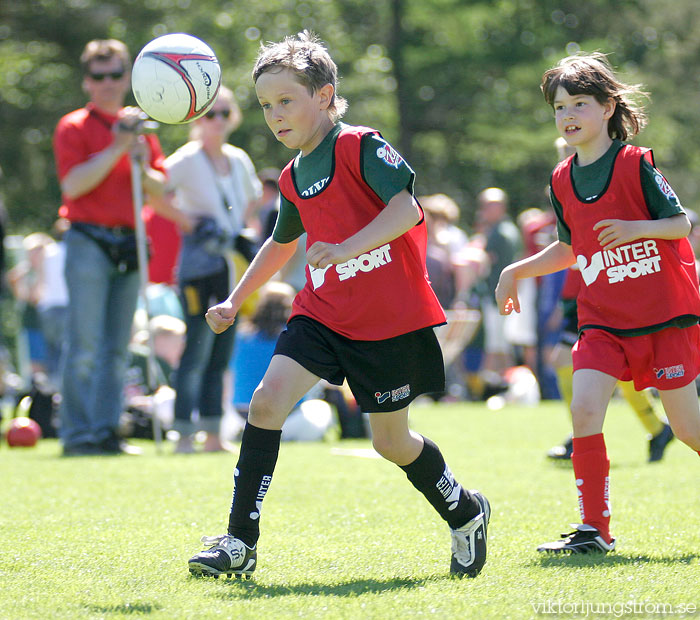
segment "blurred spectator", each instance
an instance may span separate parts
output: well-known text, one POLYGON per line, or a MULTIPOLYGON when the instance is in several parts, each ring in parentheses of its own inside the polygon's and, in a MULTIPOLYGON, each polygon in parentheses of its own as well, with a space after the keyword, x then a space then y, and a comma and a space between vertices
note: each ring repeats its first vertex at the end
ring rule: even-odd
POLYGON ((255 225, 261 243, 271 236, 276 222, 279 209, 279 188, 278 181, 281 171, 276 168, 266 168, 257 173, 262 185, 262 194, 256 204, 254 209, 256 212, 255 225))
POLYGON ((119 419, 122 411, 124 382, 132 324, 140 285, 136 246, 131 160, 136 159, 141 167, 143 189, 150 196, 162 194, 165 178, 162 168, 163 156, 156 136, 142 134, 143 113, 137 108, 123 106, 126 95, 130 92, 130 56, 125 43, 112 39, 89 41, 80 58, 83 77, 82 87, 90 99, 87 105, 62 117, 54 132, 54 149, 58 175, 64 202, 58 213, 72 222, 65 236, 66 252, 66 281, 69 293, 67 340, 63 366, 60 434, 65 455, 135 453, 119 436, 119 419))
MULTIPOLYGON (((0 191, 0 293, 3 291, 5 284, 6 257, 5 252, 5 239, 7 232, 7 213, 4 201, 3 191, 0 191)), ((0 183, 4 178, 2 169, 0 166, 0 183)), ((2 331, 1 329, 2 321, 0 321, 0 336, 2 336, 2 331)))
POLYGON ((22 245, 24 256, 7 273, 7 281, 14 296, 18 303, 21 316, 20 345, 20 361, 29 361, 29 368, 21 370, 25 380, 29 383, 36 374, 46 374, 47 366, 47 346, 41 327, 41 320, 38 307, 44 285, 44 264, 46 253, 46 248, 52 241, 51 237, 41 231, 27 235, 23 240, 22 245))
POLYGON ((230 362, 233 378, 233 406, 242 417, 247 417, 249 404, 255 389, 261 381, 273 355, 278 336, 282 332, 291 312, 296 291, 291 285, 281 282, 270 282, 261 289, 256 309, 246 322, 240 327, 234 352, 230 362))
POLYGON ((174 428, 180 435, 175 451, 181 453, 194 452, 193 438, 198 429, 207 432, 204 451, 218 451, 226 449, 220 438, 223 398, 223 377, 233 350, 235 330, 231 329, 217 336, 207 326, 204 315, 208 307, 226 298, 245 267, 244 260, 236 272, 235 254, 240 255, 249 239, 241 237, 245 224, 262 192, 253 164, 245 151, 228 143, 229 136, 242 122, 242 114, 230 89, 222 87, 212 108, 201 118, 193 122, 189 141, 166 159, 165 166, 169 174, 168 187, 175 195, 174 206, 192 222, 193 228, 183 236, 177 270, 182 306, 187 327, 185 348, 175 380, 176 394, 174 428), (192 417, 198 411, 198 421, 192 417))
MULTIPOLYGON (((291 312, 296 290, 288 283, 271 281, 261 288, 258 303, 254 312, 241 326, 238 331, 236 345, 230 364, 233 386, 232 400, 234 408, 241 417, 246 418, 253 392, 260 383, 273 355, 278 336, 284 329, 291 312)), ((307 395, 304 400, 308 402, 308 407, 302 407, 303 402, 291 412, 282 429, 282 440, 300 440, 321 439, 331 421, 328 417, 328 404, 336 410, 341 439, 367 437, 368 433, 363 414, 357 405, 347 385, 337 386, 321 380, 307 395)))
POLYGON ((148 328, 153 348, 152 354, 157 362, 156 376, 152 378, 154 385, 149 385, 149 380, 146 361, 151 354, 149 350, 149 335, 144 329, 136 332, 129 347, 130 357, 130 362, 125 389, 129 397, 137 395, 145 395, 153 392, 153 388, 165 385, 172 386, 174 382, 174 374, 179 365, 185 344, 186 325, 181 319, 168 315, 157 315, 148 320, 148 328))
POLYGON ((51 389, 60 391, 60 371, 65 339, 69 299, 64 273, 66 252, 63 238, 71 223, 60 217, 54 224, 52 232, 53 238, 44 248, 44 256, 43 267, 40 278, 41 282, 40 294, 37 306, 39 312, 41 328, 46 345, 46 369, 51 389))
MULTIPOLYGON (((556 311, 558 297, 566 270, 541 277, 523 280, 521 288, 521 312, 514 320, 509 317, 505 322, 508 340, 520 348, 518 356, 537 378, 544 397, 546 392, 544 385, 549 387, 546 397, 557 398, 556 377, 553 370, 543 362, 542 346, 550 351, 558 341, 559 326, 555 324, 558 314, 550 321, 552 314, 556 311)), ((525 249, 524 256, 531 256, 542 250, 556 239, 556 219, 553 212, 534 207, 522 211, 518 216, 517 221, 521 231, 525 249)))
POLYGON ((456 202, 450 197, 441 193, 421 197, 419 201, 424 210, 429 212, 435 222, 434 238, 436 243, 448 249, 451 256, 456 256, 469 241, 468 235, 458 225, 460 210, 456 202))
POLYGON ((152 416, 159 415, 161 427, 167 430, 173 426, 175 392, 172 387, 174 376, 184 349, 186 326, 181 319, 168 315, 155 315, 148 323, 147 328, 136 332, 129 347, 130 358, 125 387, 125 413, 122 417, 121 424, 125 436, 153 438, 152 428, 153 424, 152 416), (152 359, 155 363, 153 370, 154 376, 149 376, 149 365, 152 359))
POLYGON ((150 283, 174 285, 176 280, 176 266, 179 254, 181 242, 181 229, 178 223, 158 213, 151 206, 145 206, 143 210, 143 216, 146 234, 149 241, 148 279, 150 283))
MULTIPOLYGON (((563 270, 535 279, 536 287, 537 339, 535 365, 532 369, 536 376, 540 387, 542 399, 558 399, 560 396, 558 391, 556 373, 550 363, 552 352, 559 340, 561 328, 561 314, 558 303, 567 270, 563 270)), ((551 208, 546 211, 536 209, 523 225, 523 234, 527 256, 532 255, 542 250, 556 239, 556 218, 551 208)))
POLYGON ((443 193, 419 197, 418 201, 424 209, 428 239, 427 244, 426 265, 431 284, 447 316, 447 325, 439 327, 436 333, 440 341, 445 364, 447 394, 430 394, 433 399, 452 398, 462 398, 466 395, 463 356, 463 351, 474 335, 480 316, 476 310, 468 311, 470 291, 475 282, 485 274, 484 267, 487 263, 487 257, 479 240, 471 241, 464 230, 455 225, 459 218, 459 208, 453 199, 443 193))
POLYGON ((508 196, 502 188, 492 187, 483 190, 478 196, 478 209, 477 216, 478 228, 485 238, 484 249, 489 259, 489 269, 485 279, 485 290, 481 301, 482 318, 484 330, 484 342, 485 358, 483 367, 485 371, 501 375, 514 362, 512 342, 506 336, 506 317, 500 315, 495 303, 494 292, 502 269, 518 258, 522 251, 522 240, 520 231, 508 214, 508 196))
POLYGON ((453 259, 453 252, 445 233, 449 224, 443 203, 438 197, 442 195, 418 197, 418 201, 423 208, 425 216, 427 232, 426 266, 432 287, 444 309, 451 308, 456 299, 456 270, 453 259))

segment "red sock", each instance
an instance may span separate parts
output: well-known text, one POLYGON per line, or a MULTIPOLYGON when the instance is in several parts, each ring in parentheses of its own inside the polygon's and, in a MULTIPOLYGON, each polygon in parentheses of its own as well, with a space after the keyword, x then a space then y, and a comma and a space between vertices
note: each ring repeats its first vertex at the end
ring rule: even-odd
POLYGON ((573 447, 572 462, 575 475, 581 517, 584 524, 594 526, 608 544, 612 539, 609 530, 610 517, 609 488, 609 461, 606 450, 603 433, 573 439, 573 447))

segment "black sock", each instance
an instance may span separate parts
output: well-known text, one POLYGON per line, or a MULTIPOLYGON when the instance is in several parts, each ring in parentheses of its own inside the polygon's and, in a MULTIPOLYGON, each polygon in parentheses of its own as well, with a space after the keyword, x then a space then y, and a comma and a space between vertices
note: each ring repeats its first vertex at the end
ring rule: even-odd
POLYGON ((242 435, 240 452, 234 475, 234 491, 228 527, 228 533, 238 538, 250 547, 255 545, 259 537, 259 521, 262 502, 269 486, 275 468, 280 446, 281 431, 262 429, 247 422, 242 435))
POLYGON ((480 504, 454 478, 437 445, 429 439, 424 437, 424 446, 416 460, 409 464, 401 467, 406 473, 409 480, 417 490, 421 492, 451 528, 455 529, 462 526, 481 512, 480 504))

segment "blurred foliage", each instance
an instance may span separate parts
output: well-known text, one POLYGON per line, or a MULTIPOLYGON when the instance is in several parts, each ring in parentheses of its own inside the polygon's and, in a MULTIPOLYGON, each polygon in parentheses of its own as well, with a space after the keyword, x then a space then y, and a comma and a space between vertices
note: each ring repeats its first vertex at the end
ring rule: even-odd
MULTIPOLYGON (((418 193, 444 192, 453 195, 463 207, 463 225, 471 224, 475 194, 488 185, 500 185, 510 193, 513 212, 545 204, 543 191, 555 161, 553 116, 539 93, 540 74, 564 55, 582 49, 608 52, 625 80, 643 83, 652 94, 649 128, 636 141, 654 147, 658 164, 688 207, 694 207, 700 192, 699 108, 696 104, 699 75, 695 69, 700 38, 700 5, 694 0, 477 0, 244 0, 2 0, 0 10, 0 165, 5 173, 0 187, 14 233, 49 228, 61 199, 54 169, 51 141, 56 122, 64 114, 85 104, 77 58, 88 40, 113 36, 126 42, 134 56, 152 38, 170 32, 188 32, 205 40, 216 51, 224 72, 224 82, 235 90, 244 111, 244 123, 231 140, 249 152, 257 167, 282 166, 292 155, 266 129, 255 98, 249 73, 261 41, 276 40, 305 28, 313 29, 326 42, 341 71, 340 93, 350 101, 346 122, 374 126, 399 148, 417 172, 418 193)), ((187 126, 161 126, 158 133, 167 154, 187 139, 187 126)))

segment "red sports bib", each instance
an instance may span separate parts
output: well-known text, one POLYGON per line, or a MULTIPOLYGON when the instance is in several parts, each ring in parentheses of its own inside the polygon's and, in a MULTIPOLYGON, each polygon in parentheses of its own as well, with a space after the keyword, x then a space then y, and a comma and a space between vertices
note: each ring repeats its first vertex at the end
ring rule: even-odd
MULTIPOLYGON (((700 315, 700 300, 694 254, 687 238, 675 240, 641 239, 610 250, 602 250, 597 238, 600 232, 592 227, 603 219, 635 220, 650 219, 642 188, 640 171, 643 157, 653 163, 650 150, 625 144, 617 153, 607 188, 594 199, 585 202, 576 194, 571 178, 572 156, 556 166, 552 176, 552 188, 563 209, 563 219, 571 231, 572 247, 583 281, 578 298, 579 329, 596 327, 629 330, 660 325, 684 315, 700 315)), ((659 173, 659 183, 665 183, 663 176, 659 173)))
MULTIPOLYGON (((306 285, 295 299, 292 315, 304 315, 316 320, 342 335, 355 340, 381 340, 445 322, 445 315, 430 285, 425 265, 427 239, 425 222, 422 221, 402 236, 343 263, 323 269, 306 268, 306 285)), ((348 127, 341 131, 334 146, 334 159, 331 176, 325 186, 312 196, 300 196, 294 184, 291 161, 280 176, 280 190, 284 197, 296 206, 307 234, 307 249, 316 241, 340 243, 370 223, 385 206, 363 178, 361 166, 361 141, 364 134, 377 132, 365 127, 348 127)))

